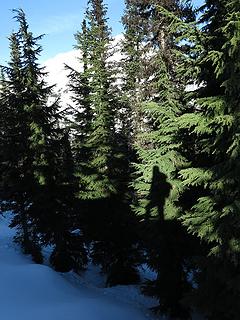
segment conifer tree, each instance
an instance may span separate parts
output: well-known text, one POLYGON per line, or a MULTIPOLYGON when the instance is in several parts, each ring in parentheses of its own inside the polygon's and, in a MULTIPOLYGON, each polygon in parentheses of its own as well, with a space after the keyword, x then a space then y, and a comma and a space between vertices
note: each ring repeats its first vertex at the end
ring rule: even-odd
POLYGON ((31 253, 35 261, 41 262, 40 244, 54 244, 55 248, 51 258, 52 263, 57 270, 68 271, 73 268, 79 271, 85 263, 85 256, 81 263, 81 256, 84 250, 70 251, 75 245, 71 244, 78 239, 72 232, 71 215, 73 206, 71 193, 72 185, 71 174, 68 170, 70 165, 67 146, 63 130, 59 127, 58 106, 58 99, 53 103, 48 103, 52 93, 52 87, 47 86, 44 79, 45 73, 38 63, 38 57, 41 52, 41 47, 37 44, 41 37, 34 37, 29 29, 24 12, 20 10, 14 10, 19 26, 19 31, 11 36, 11 45, 12 57, 9 66, 3 69, 7 75, 3 91, 1 104, 6 111, 7 115, 5 121, 8 131, 5 135, 7 152, 4 152, 5 159, 3 169, 4 175, 3 188, 10 206, 15 214, 12 225, 18 227, 19 232, 16 240, 21 243, 26 253, 31 253), (15 156, 11 157, 10 150, 15 150, 15 156))
POLYGON ((88 140, 88 143, 91 150, 91 159, 90 164, 93 174, 89 176, 88 187, 88 196, 92 198, 98 198, 107 197, 116 191, 116 182, 113 182, 113 175, 112 171, 114 167, 114 161, 116 157, 114 143, 115 130, 114 125, 114 114, 115 110, 114 101, 111 90, 111 74, 107 64, 108 52, 110 45, 110 31, 107 25, 106 14, 106 8, 103 4, 103 1, 90 1, 88 16, 90 32, 91 32, 90 37, 92 41, 89 48, 91 63, 90 67, 92 72, 94 75, 91 82, 91 103, 94 109, 93 111, 95 116, 92 122, 92 130, 88 140))
POLYGON ((151 62, 153 67, 150 95, 142 104, 143 116, 146 125, 145 130, 141 133, 137 147, 138 162, 134 164, 135 170, 133 184, 136 194, 134 206, 137 214, 143 217, 142 227, 145 235, 145 243, 148 249, 148 265, 158 273, 157 279, 146 284, 143 292, 159 298, 159 306, 154 310, 171 316, 185 319, 190 317, 189 311, 182 303, 182 299, 191 287, 187 280, 187 271, 189 262, 196 243, 188 236, 186 231, 178 220, 179 214, 179 208, 176 204, 181 186, 176 175, 177 168, 185 165, 186 160, 180 153, 180 143, 177 135, 178 127, 178 118, 181 114, 185 103, 185 88, 192 76, 185 69, 188 55, 187 46, 182 44, 192 36, 193 28, 184 21, 194 18, 188 5, 181 7, 176 1, 158 2, 153 1, 146 6, 151 22, 147 22, 151 27, 151 32, 146 36, 151 39, 153 51, 152 50, 151 62), (192 244, 188 245, 190 240, 192 244))
POLYGON ((81 62, 83 66, 83 72, 70 71, 70 88, 73 93, 73 99, 76 111, 75 121, 76 137, 75 141, 76 149, 76 175, 79 180, 79 188, 78 197, 81 202, 82 212, 85 211, 82 228, 86 236, 94 241, 92 248, 92 258, 94 262, 100 265, 107 274, 107 284, 112 285, 116 283, 125 283, 138 280, 138 275, 135 268, 137 263, 133 247, 134 235, 130 234, 126 236, 126 240, 122 241, 122 231, 129 226, 134 219, 130 217, 130 208, 123 198, 126 183, 121 178, 125 169, 125 162, 119 142, 120 140, 116 130, 116 108, 118 104, 118 100, 115 94, 114 75, 110 67, 109 59, 112 40, 106 17, 106 7, 101 0, 89 1, 86 18, 82 25, 82 32, 76 35, 77 46, 82 52, 81 62))
POLYGON ((136 141, 137 135, 139 131, 139 127, 141 122, 141 110, 140 106, 141 100, 141 91, 140 86, 141 78, 143 78, 142 69, 142 47, 141 49, 144 34, 139 27, 139 16, 136 2, 129 1, 125 1, 125 12, 122 20, 124 28, 124 38, 122 41, 122 51, 123 57, 121 63, 121 70, 123 74, 122 85, 122 90, 124 107, 122 119, 122 129, 127 138, 129 151, 133 149, 133 145, 136 141))
MULTIPOLYGON (((166 0, 168 1, 154 0, 149 1, 141 0, 125 0, 126 7, 124 15, 122 19, 125 31, 122 46, 123 60, 122 58, 123 84, 122 89, 126 96, 126 118, 128 119, 127 126, 130 131, 130 137, 132 137, 132 143, 136 143, 138 134, 145 130, 141 105, 142 101, 150 100, 154 101, 158 96, 158 88, 157 86, 158 78, 156 53, 160 45, 165 46, 166 38, 164 34, 167 30, 163 19, 159 19, 158 6, 163 6, 173 12, 180 12, 182 9, 186 11, 186 7, 178 1, 166 0)), ((187 14, 191 14, 190 9, 187 14)))
POLYGON ((239 149, 239 64, 239 43, 240 9, 238 1, 206 1, 202 21, 205 21, 200 42, 202 49, 197 62, 199 69, 199 88, 196 92, 194 103, 179 120, 180 133, 183 138, 182 154, 188 158, 189 166, 180 172, 184 187, 182 200, 188 199, 183 207, 184 211, 182 218, 183 224, 188 227, 189 232, 196 235, 207 245, 208 251, 198 262, 196 276, 197 285, 193 293, 193 300, 201 312, 209 319, 237 319, 239 315, 239 287, 237 283, 239 276, 239 149))
POLYGON ((75 70, 67 65, 66 68, 69 72, 68 79, 69 77, 69 89, 71 93, 73 120, 71 127, 72 128, 74 137, 73 142, 73 153, 75 165, 75 174, 79 182, 79 190, 84 190, 86 186, 85 177, 85 172, 88 171, 88 163, 90 160, 90 149, 87 142, 91 133, 91 129, 93 116, 93 110, 91 105, 90 96, 91 89, 90 82, 91 75, 89 45, 90 41, 90 37, 86 19, 84 19, 82 25, 82 31, 77 33, 75 36, 77 42, 75 49, 81 51, 81 57, 79 61, 82 71, 75 70))
POLYGON ((54 267, 60 271, 68 271, 72 269, 79 271, 86 265, 86 254, 84 245, 79 246, 79 251, 75 250, 76 244, 73 242, 81 243, 81 239, 71 233, 71 220, 73 205, 73 198, 72 194, 74 186, 71 177, 71 172, 66 171, 70 167, 64 167, 67 163, 65 157, 67 152, 66 135, 63 130, 59 127, 58 108, 58 100, 51 104, 47 103, 52 91, 52 87, 47 86, 44 81, 44 72, 38 63, 38 56, 41 52, 41 48, 37 43, 42 37, 34 38, 28 27, 24 13, 18 10, 18 19, 20 26, 20 33, 22 40, 22 45, 25 80, 25 87, 26 93, 24 96, 29 114, 30 122, 30 149, 33 155, 33 169, 34 176, 37 181, 37 186, 32 207, 32 213, 35 217, 35 222, 37 229, 42 233, 44 242, 54 244, 55 248, 50 259, 54 267))
POLYGON ((34 260, 41 263, 41 256, 38 242, 34 234, 32 220, 29 214, 29 209, 31 202, 29 193, 32 186, 30 183, 31 175, 29 168, 28 156, 29 152, 27 137, 29 132, 26 122, 26 113, 24 107, 24 99, 22 94, 25 90, 23 79, 23 67, 20 38, 18 33, 13 33, 10 38, 11 61, 8 66, 3 68, 5 79, 3 83, 1 98, 1 105, 3 112, 2 123, 6 126, 2 138, 2 155, 1 159, 2 181, 2 185, 3 199, 8 201, 8 203, 15 213, 15 224, 19 226, 16 240, 20 242, 25 253, 32 254, 34 260))
MULTIPOLYGON (((20 48, 21 70, 21 81, 23 89, 19 94, 17 101, 23 110, 25 118, 20 120, 26 129, 22 135, 22 142, 25 146, 24 154, 21 154, 25 161, 25 165, 22 169, 22 173, 24 186, 20 192, 27 195, 27 200, 24 205, 26 208, 27 213, 23 213, 21 217, 15 216, 14 221, 12 225, 18 225, 21 229, 22 220, 29 224, 31 220, 32 234, 32 241, 34 241, 36 236, 40 231, 43 219, 43 212, 39 211, 40 202, 43 197, 43 187, 50 182, 51 176, 49 162, 54 159, 52 152, 54 152, 50 143, 52 136, 51 126, 50 122, 54 120, 53 115, 55 112, 55 106, 47 111, 47 99, 51 92, 51 88, 46 86, 44 79, 44 73, 38 62, 38 57, 41 51, 41 47, 37 44, 41 37, 33 37, 29 29, 24 12, 21 10, 13 10, 16 15, 16 19, 19 24, 19 30, 17 34, 19 39, 20 48)), ((52 162, 52 167, 56 164, 52 162)))

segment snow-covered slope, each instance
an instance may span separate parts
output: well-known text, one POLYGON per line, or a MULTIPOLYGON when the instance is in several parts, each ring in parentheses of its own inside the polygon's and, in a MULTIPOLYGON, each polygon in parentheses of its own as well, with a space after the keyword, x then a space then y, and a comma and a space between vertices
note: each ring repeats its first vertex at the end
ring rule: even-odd
POLYGON ((21 254, 18 247, 12 243, 12 239, 15 231, 8 228, 8 218, 0 216, 0 311, 2 320, 110 320, 142 320, 151 319, 146 307, 144 309, 144 302, 139 300, 140 296, 135 287, 118 287, 107 289, 101 288, 101 281, 99 277, 99 288, 90 284, 92 277, 98 277, 95 269, 91 269, 82 279, 71 273, 63 275, 55 272, 48 266, 33 264, 29 258, 21 254))
MULTIPOLYGON (((70 104, 72 104, 70 97, 71 95, 68 91, 68 77, 69 71, 64 67, 67 65, 75 70, 80 71, 82 70, 82 66, 80 62, 81 54, 80 50, 70 50, 72 51, 64 52, 60 53, 44 62, 43 65, 48 75, 46 79, 49 85, 56 85, 54 90, 56 93, 60 93, 61 97, 61 104, 64 109, 66 107, 70 104)), ((123 38, 123 34, 118 34, 120 35, 115 36, 112 43, 112 47, 115 48, 113 55, 109 57, 109 61, 118 61, 122 58, 122 54, 120 52, 120 43, 123 38)))

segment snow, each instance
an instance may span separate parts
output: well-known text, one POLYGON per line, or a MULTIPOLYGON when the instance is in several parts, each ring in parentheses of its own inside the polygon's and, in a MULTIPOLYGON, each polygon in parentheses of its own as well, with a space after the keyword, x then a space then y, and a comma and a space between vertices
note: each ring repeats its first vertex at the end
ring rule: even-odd
MULTIPOLYGON (((80 60, 81 58, 81 51, 75 49, 70 51, 60 53, 44 62, 43 65, 47 74, 46 80, 49 85, 55 85, 54 91, 56 94, 60 94, 61 98, 61 105, 63 109, 64 109, 70 105, 74 105, 71 99, 72 93, 69 91, 68 86, 69 78, 68 80, 69 71, 64 67, 67 65, 75 70, 80 72, 84 69, 80 60)), ((118 34, 113 39, 112 46, 116 51, 108 58, 109 62, 120 61, 123 56, 120 50, 120 43, 123 38, 123 34, 118 34)))
MULTIPOLYGON (((0 216, 0 300, 1 319, 6 320, 120 320, 154 320, 158 319, 148 310, 157 304, 157 300, 141 295, 139 286, 135 285, 127 286, 117 286, 109 288, 105 287, 105 277, 97 266, 90 264, 88 268, 82 275, 78 275, 73 272, 65 273, 57 273, 47 265, 47 258, 53 248, 51 246, 44 248, 43 252, 46 261, 44 266, 32 262, 30 257, 22 254, 19 247, 12 241, 15 234, 15 230, 8 227, 11 220, 11 213, 6 213, 0 216)), ((144 265, 139 269, 142 279, 154 279, 157 275, 144 265)), ((203 320, 203 316, 193 315, 193 320, 203 320)), ((162 317, 162 320, 167 318, 162 317)))
POLYGON ((142 296, 137 286, 119 286, 112 288, 104 288, 104 280, 97 267, 91 266, 87 272, 81 277, 71 272, 66 274, 57 273, 48 266, 34 264, 28 256, 23 256, 18 247, 12 242, 15 231, 8 228, 9 220, 8 216, 0 216, 0 301, 1 319, 6 320, 77 320, 145 320, 153 319, 153 315, 149 314, 148 307, 153 306, 155 301, 142 296))

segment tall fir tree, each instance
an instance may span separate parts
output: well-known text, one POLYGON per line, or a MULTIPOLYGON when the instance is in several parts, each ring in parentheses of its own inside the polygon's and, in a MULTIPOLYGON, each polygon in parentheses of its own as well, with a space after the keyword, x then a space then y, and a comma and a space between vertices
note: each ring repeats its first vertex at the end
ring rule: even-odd
POLYGON ((118 98, 115 94, 115 85, 114 74, 111 69, 109 60, 112 42, 110 29, 107 24, 106 7, 101 0, 93 0, 88 3, 86 18, 82 25, 82 32, 76 35, 77 46, 82 52, 81 62, 83 66, 83 72, 70 71, 70 89, 72 90, 76 113, 75 119, 76 175, 79 180, 79 189, 78 196, 85 216, 82 227, 90 239, 94 240, 92 248, 92 258, 94 262, 101 265, 103 270, 107 273, 107 284, 112 285, 116 283, 125 283, 138 280, 138 275, 135 267, 137 263, 135 256, 133 244, 135 235, 129 232, 124 242, 121 235, 124 229, 130 230, 133 220, 128 203, 124 201, 125 180, 121 178, 125 169, 125 161, 119 136, 116 129, 116 109, 118 105, 118 98))
POLYGON ((32 187, 30 183, 31 178, 31 174, 29 166, 30 161, 28 157, 29 151, 27 137, 29 133, 28 127, 26 123, 26 113, 24 107, 24 99, 22 94, 25 90, 23 79, 23 67, 21 47, 21 41, 18 33, 13 33, 10 38, 11 61, 8 66, 3 68, 3 72, 5 75, 5 79, 3 83, 1 98, 1 106, 3 110, 3 117, 2 119, 6 129, 3 135, 2 144, 2 161, 1 165, 2 175, 2 191, 3 197, 14 211, 15 215, 15 223, 19 226, 16 240, 20 242, 25 253, 32 254, 34 260, 41 263, 41 256, 38 242, 33 230, 32 220, 29 214, 29 208, 31 205, 31 199, 29 194, 32 187))
POLYGON ((206 1, 201 22, 205 22, 201 31, 200 44, 202 49, 197 62, 199 70, 198 82, 199 88, 196 92, 193 104, 179 120, 179 131, 183 139, 183 145, 182 154, 187 155, 189 166, 179 172, 184 186, 182 197, 184 213, 182 221, 191 234, 195 234, 207 245, 208 251, 197 262, 195 278, 197 285, 193 293, 193 300, 200 311, 209 319, 237 319, 239 315, 239 288, 238 284, 239 276, 239 142, 239 42, 240 10, 238 1, 206 1))
POLYGON ((121 44, 121 51, 123 56, 120 64, 123 79, 122 80, 122 90, 124 107, 122 113, 122 130, 127 138, 129 153, 133 148, 137 138, 137 135, 140 129, 141 117, 141 108, 140 106, 142 93, 140 88, 141 78, 143 78, 142 69, 142 45, 144 34, 139 27, 139 19, 138 8, 135 2, 129 1, 125 1, 125 11, 122 20, 124 28, 124 37, 121 44))
POLYGON ((46 74, 38 62, 38 57, 41 52, 41 47, 37 44, 41 37, 34 37, 30 31, 24 12, 20 10, 14 10, 19 26, 19 31, 11 36, 11 44, 12 58, 9 66, 3 69, 7 75, 3 91, 1 104, 6 111, 7 116, 5 121, 8 125, 8 131, 4 138, 8 141, 4 155, 5 159, 3 168, 4 176, 3 190, 9 205, 15 213, 12 226, 17 226, 19 231, 16 240, 22 244, 25 253, 31 253, 35 261, 41 262, 40 245, 52 243, 56 246, 50 260, 57 269, 57 265, 63 265, 67 260, 68 266, 60 267, 69 270, 73 268, 78 269, 84 264, 79 257, 80 253, 70 252, 68 243, 72 241, 71 230, 70 216, 72 209, 72 199, 70 189, 70 176, 66 179, 67 171, 64 147, 66 145, 63 130, 59 127, 58 106, 58 99, 52 104, 48 102, 52 94, 52 87, 47 86, 44 79, 46 74), (9 153, 13 147, 18 151, 13 158, 9 153), (60 254, 62 258, 56 262, 60 254))
POLYGON ((141 133, 136 147, 138 159, 134 165, 135 169, 133 184, 136 196, 134 206, 136 213, 142 217, 142 228, 145 235, 145 244, 148 250, 148 265, 157 272, 157 279, 147 283, 143 289, 145 293, 159 298, 159 305, 155 308, 157 312, 184 319, 189 318, 190 314, 188 308, 183 305, 182 301, 186 293, 191 290, 191 285, 188 281, 188 273, 191 257, 198 245, 187 233, 185 229, 178 220, 179 214, 179 208, 176 203, 181 189, 181 183, 177 178, 177 168, 186 165, 185 157, 180 154, 180 142, 176 133, 178 129, 178 117, 182 114, 186 100, 185 88, 192 76, 186 69, 191 60, 189 56, 187 43, 194 33, 194 24, 189 23, 194 17, 189 3, 180 3, 176 1, 153 1, 144 4, 146 17, 148 17, 147 37, 152 47, 150 74, 151 80, 148 85, 149 97, 145 95, 145 101, 142 101, 142 119, 145 123, 145 130, 141 133))
POLYGON ((34 156, 33 165, 34 175, 38 182, 37 191, 35 195, 35 205, 32 206, 32 213, 36 218, 36 226, 43 235, 43 242, 55 244, 55 248, 50 259, 53 266, 60 271, 68 271, 72 269, 79 271, 85 266, 87 261, 85 248, 80 238, 71 233, 72 223, 71 219, 73 212, 73 203, 74 199, 71 194, 74 190, 73 180, 71 178, 71 172, 65 171, 70 167, 64 167, 67 163, 67 159, 63 158, 69 154, 66 148, 69 148, 64 131, 59 127, 58 107, 58 100, 51 104, 47 103, 52 91, 52 87, 47 86, 44 80, 44 72, 38 63, 38 56, 41 51, 41 47, 36 43, 41 37, 34 38, 28 27, 24 13, 18 10, 18 18, 22 40, 23 59, 26 78, 25 88, 27 93, 25 98, 29 107, 31 135, 30 139, 30 147, 34 156), (76 250, 76 246, 75 242, 79 244, 79 250, 76 250))
POLYGON ((107 25, 106 14, 106 8, 102 1, 89 1, 89 9, 87 14, 89 23, 91 41, 89 50, 91 63, 90 65, 91 71, 94 75, 91 82, 91 91, 90 96, 94 114, 94 118, 92 122, 91 134, 88 139, 88 144, 91 150, 91 157, 90 164, 93 174, 89 176, 88 187, 88 196, 96 199, 106 197, 116 192, 116 181, 113 181, 113 175, 114 161, 116 157, 114 142, 115 133, 114 120, 114 114, 115 110, 114 101, 111 90, 111 73, 107 65, 107 61, 111 40, 110 35, 110 31, 107 25))

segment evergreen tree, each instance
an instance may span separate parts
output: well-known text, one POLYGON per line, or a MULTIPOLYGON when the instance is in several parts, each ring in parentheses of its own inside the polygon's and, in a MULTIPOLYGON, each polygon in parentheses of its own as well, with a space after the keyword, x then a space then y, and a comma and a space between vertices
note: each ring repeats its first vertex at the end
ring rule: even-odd
POLYGON ((20 242, 25 253, 32 254, 34 261, 41 262, 41 256, 38 242, 33 230, 32 220, 29 214, 29 208, 31 205, 30 190, 33 184, 30 184, 31 176, 29 167, 28 156, 29 152, 28 143, 26 137, 29 132, 26 122, 26 113, 24 107, 24 99, 22 94, 25 90, 23 79, 23 65, 21 53, 21 47, 19 34, 13 33, 10 38, 11 60, 8 67, 2 69, 5 75, 5 79, 3 83, 1 98, 1 107, 3 110, 2 122, 4 125, 2 140, 2 155, 1 159, 2 181, 2 188, 3 200, 8 200, 7 204, 15 211, 15 224, 19 226, 16 240, 20 242))
POLYGON ((148 265, 158 273, 156 281, 147 282, 143 292, 159 298, 159 306, 154 309, 158 312, 183 319, 191 317, 189 311, 182 303, 184 295, 192 289, 188 279, 188 273, 191 257, 198 243, 189 236, 178 220, 179 214, 179 208, 177 202, 181 188, 181 184, 177 178, 177 168, 186 165, 185 157, 181 156, 179 138, 176 134, 178 130, 178 117, 182 114, 186 100, 185 88, 192 76, 186 69, 191 61, 186 43, 193 36, 194 30, 193 25, 186 23, 193 18, 189 5, 181 6, 177 1, 170 1, 162 3, 154 1, 147 5, 148 15, 153 21, 147 23, 151 26, 151 32, 147 35, 152 43, 151 65, 156 67, 152 69, 152 77, 150 95, 142 104, 143 116, 146 125, 145 130, 141 133, 137 147, 138 162, 134 164, 135 170, 133 184, 136 194, 134 206, 137 214, 142 216, 143 220, 142 225, 145 241, 148 251, 148 265))
POLYGON ((127 1, 125 3, 126 6, 124 15, 122 19, 124 30, 124 38, 122 41, 122 51, 123 57, 121 63, 121 70, 123 74, 122 85, 121 91, 123 95, 123 103, 124 107, 122 111, 122 130, 127 138, 128 144, 129 152, 133 149, 133 145, 136 141, 137 135, 138 134, 141 121, 141 110, 140 105, 142 92, 140 88, 141 78, 143 78, 142 69, 142 45, 144 33, 140 29, 138 9, 136 3, 137 2, 127 1))
MULTIPOLYGON (((24 126, 25 130, 21 136, 22 142, 25 146, 24 153, 21 154, 24 160, 24 166, 21 173, 23 177, 23 188, 20 192, 28 197, 24 204, 24 208, 26 212, 21 217, 16 214, 12 225, 18 225, 21 230, 22 221, 28 225, 31 221, 32 242, 40 230, 38 230, 43 219, 43 213, 39 209, 42 190, 46 184, 50 182, 52 176, 49 161, 53 161, 54 157, 51 153, 54 152, 51 145, 52 139, 51 122, 56 109, 55 105, 47 112, 47 99, 51 92, 51 88, 46 86, 44 79, 44 73, 38 62, 38 57, 41 51, 41 47, 37 44, 41 37, 33 37, 29 29, 24 12, 21 10, 14 10, 15 17, 19 24, 19 30, 17 34, 19 39, 20 48, 21 70, 21 81, 23 89, 19 94, 17 100, 24 112, 24 119, 21 119, 21 122, 24 126)), ((53 162, 52 167, 56 164, 53 162)))
MULTIPOLYGON (((123 57, 122 62, 123 80, 122 90, 125 94, 126 114, 126 123, 132 143, 136 143, 139 138, 139 133, 146 130, 144 123, 141 105, 143 101, 149 100, 154 101, 158 99, 159 92, 157 84, 158 80, 158 76, 157 53, 159 46, 167 48, 166 37, 167 30, 164 19, 159 19, 159 11, 158 7, 162 5, 167 9, 178 14, 183 14, 184 11, 185 16, 193 16, 189 5, 185 6, 184 1, 160 0, 153 0, 149 1, 141 0, 125 0, 126 7, 124 15, 122 19, 125 31, 122 43, 122 49, 123 57)), ((173 67, 174 62, 169 63, 169 68, 173 67)))
POLYGON ((30 116, 30 148, 33 155, 33 168, 34 176, 38 183, 32 207, 32 214, 35 215, 35 223, 37 228, 43 235, 43 241, 47 243, 51 243, 55 245, 50 261, 57 270, 62 271, 68 271, 72 269, 79 271, 85 266, 87 260, 84 245, 82 245, 77 252, 74 242, 81 243, 81 239, 71 233, 73 208, 73 198, 72 193, 74 189, 73 181, 71 177, 72 173, 62 170, 70 168, 64 166, 68 164, 64 158, 67 153, 67 146, 64 131, 59 127, 58 108, 57 100, 52 104, 47 104, 53 88, 45 85, 44 78, 44 71, 39 67, 37 58, 42 48, 36 44, 41 37, 34 38, 28 28, 24 13, 18 10, 18 19, 20 26, 20 34, 22 38, 22 45, 24 69, 26 76, 26 81, 25 86, 26 92, 25 96, 27 108, 30 116), (62 156, 60 150, 63 149, 62 156))
POLYGON ((122 151, 121 139, 116 130, 116 108, 118 104, 115 85, 114 74, 110 67, 109 59, 112 41, 106 18, 106 7, 101 0, 93 0, 89 2, 86 17, 82 25, 82 32, 76 35, 77 46, 82 52, 81 62, 83 66, 83 72, 70 71, 70 88, 73 93, 74 108, 76 111, 74 128, 76 136, 75 141, 76 175, 79 180, 79 187, 78 198, 80 199, 81 209, 84 213, 83 223, 80 227, 90 240, 94 240, 92 248, 92 258, 94 262, 102 266, 103 271, 107 273, 107 284, 112 285, 116 283, 125 283, 138 280, 138 275, 135 267, 137 263, 133 248, 134 234, 127 234, 125 242, 121 239, 124 228, 130 229, 127 224, 132 225, 131 211, 128 203, 124 200, 125 180, 121 178, 125 169, 125 160, 122 151))
POLYGON ((98 198, 107 197, 116 192, 116 182, 113 181, 113 175, 114 161, 116 157, 114 142, 115 133, 114 120, 114 114, 115 110, 114 101, 111 90, 111 74, 107 64, 108 52, 110 45, 110 30, 108 29, 106 17, 106 8, 101 1, 90 1, 88 15, 91 42, 89 48, 91 63, 90 65, 91 71, 94 75, 91 82, 91 92, 90 96, 94 114, 94 118, 92 122, 91 134, 88 139, 88 144, 91 151, 90 164, 92 174, 88 176, 87 189, 88 197, 97 199, 98 198))
POLYGON ((87 24, 84 18, 82 25, 82 32, 78 32, 75 36, 77 43, 75 47, 76 50, 80 50, 81 54, 81 58, 79 59, 79 63, 82 64, 83 71, 78 71, 66 65, 66 68, 69 72, 68 76, 69 78, 69 89, 71 93, 71 97, 73 104, 71 106, 74 117, 73 127, 75 136, 74 143, 76 151, 76 160, 79 163, 83 162, 83 166, 85 161, 80 161, 79 157, 83 156, 87 152, 80 151, 84 146, 90 133, 92 117, 92 114, 90 102, 90 81, 89 79, 91 76, 89 68, 90 61, 89 58, 89 41, 87 24))
MULTIPOLYGON (((90 65, 90 54, 89 49, 91 41, 86 19, 84 19, 82 25, 82 32, 78 32, 75 36, 77 43, 75 48, 81 52, 81 58, 78 60, 83 70, 81 71, 76 70, 68 66, 65 67, 69 72, 68 79, 69 77, 69 88, 71 95, 72 105, 71 105, 73 116, 73 120, 71 127, 74 136, 73 143, 73 153, 75 165, 75 174, 79 182, 79 190, 83 191, 86 187, 87 189, 86 174, 89 171, 88 166, 90 159, 91 152, 88 144, 88 140, 92 131, 92 123, 94 111, 91 102, 90 97, 91 89, 90 80, 92 76, 90 65)), ((80 198, 86 198, 81 195, 80 198)))
POLYGON ((12 226, 17 226, 19 231, 16 240, 21 243, 26 253, 31 253, 35 261, 41 262, 40 244, 54 244, 55 248, 51 258, 52 264, 59 270, 68 271, 73 268, 77 270, 81 269, 85 263, 86 258, 80 261, 85 249, 71 252, 71 242, 77 241, 77 237, 70 232, 73 228, 71 218, 73 207, 72 189, 73 184, 69 167, 69 152, 63 130, 59 127, 58 106, 58 100, 51 104, 49 100, 52 94, 52 87, 47 86, 44 79, 45 73, 38 63, 38 57, 41 52, 41 47, 37 44, 41 37, 34 37, 29 29, 24 12, 20 10, 14 10, 19 26, 19 31, 11 36, 11 44, 12 58, 9 66, 3 69, 6 73, 6 79, 1 98, 1 104, 6 112, 5 123, 8 128, 4 138, 6 149, 4 156, 2 169, 4 173, 3 188, 8 204, 15 213, 12 226), (10 150, 15 150, 15 156, 11 156, 10 150))
POLYGON ((196 279, 197 285, 193 293, 193 300, 202 313, 209 319, 237 319, 239 315, 239 288, 238 284, 239 274, 239 176, 239 108, 239 43, 240 9, 238 1, 206 1, 202 21, 205 22, 200 40, 202 50, 197 62, 199 69, 199 88, 196 92, 194 103, 179 120, 179 132, 183 139, 182 152, 189 162, 189 166, 179 172, 183 182, 184 190, 182 197, 184 213, 182 217, 183 224, 188 227, 189 232, 198 236, 208 247, 207 255, 203 255, 196 266, 196 279))

